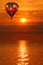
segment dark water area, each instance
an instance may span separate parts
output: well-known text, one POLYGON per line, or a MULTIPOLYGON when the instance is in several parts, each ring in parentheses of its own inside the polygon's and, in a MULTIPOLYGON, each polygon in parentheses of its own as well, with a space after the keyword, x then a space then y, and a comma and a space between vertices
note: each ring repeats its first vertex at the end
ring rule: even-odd
POLYGON ((16 33, 12 32, 11 33, 9 32, 10 33, 6 32, 0 32, 0 65, 43 65, 43 34, 41 33, 33 33, 35 34, 31 33, 22 33, 24 32, 20 33, 21 32, 17 33, 15 32, 16 33))
POLYGON ((28 42, 28 39, 31 43, 33 41, 37 42, 35 41, 42 42, 43 42, 43 32, 0 32, 0 41, 2 42, 6 41, 7 42, 11 41, 10 42, 12 41, 13 42, 16 40, 27 40, 28 42))

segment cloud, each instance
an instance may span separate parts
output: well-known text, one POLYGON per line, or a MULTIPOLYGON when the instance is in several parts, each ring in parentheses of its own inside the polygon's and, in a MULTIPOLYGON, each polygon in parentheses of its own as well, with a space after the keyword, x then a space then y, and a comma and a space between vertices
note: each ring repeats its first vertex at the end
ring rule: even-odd
POLYGON ((24 0, 26 1, 22 0, 1 0, 3 1, 0 0, 0 5, 2 6, 0 6, 2 10, 4 8, 6 3, 11 1, 16 2, 19 4, 21 10, 25 10, 23 9, 27 10, 25 9, 30 10, 36 9, 34 10, 40 9, 38 10, 43 10, 43 0, 24 0), (4 3, 4 4, 3 5, 3 3, 4 3))

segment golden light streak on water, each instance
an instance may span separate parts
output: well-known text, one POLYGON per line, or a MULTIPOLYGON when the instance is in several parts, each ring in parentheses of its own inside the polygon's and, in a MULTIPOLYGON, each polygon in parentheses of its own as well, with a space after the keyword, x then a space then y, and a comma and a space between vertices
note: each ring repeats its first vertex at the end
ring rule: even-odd
POLYGON ((29 65, 29 60, 30 58, 28 52, 26 45, 26 41, 20 40, 22 41, 19 41, 18 53, 18 57, 17 61, 18 61, 17 65, 29 65))

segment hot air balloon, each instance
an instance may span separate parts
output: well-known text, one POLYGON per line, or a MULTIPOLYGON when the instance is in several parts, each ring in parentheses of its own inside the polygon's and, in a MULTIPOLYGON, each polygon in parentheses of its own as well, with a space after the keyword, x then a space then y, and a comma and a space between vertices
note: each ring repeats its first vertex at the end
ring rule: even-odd
POLYGON ((10 16, 11 18, 12 19, 15 14, 18 10, 19 5, 17 3, 13 2, 9 2, 5 5, 5 9, 10 16))

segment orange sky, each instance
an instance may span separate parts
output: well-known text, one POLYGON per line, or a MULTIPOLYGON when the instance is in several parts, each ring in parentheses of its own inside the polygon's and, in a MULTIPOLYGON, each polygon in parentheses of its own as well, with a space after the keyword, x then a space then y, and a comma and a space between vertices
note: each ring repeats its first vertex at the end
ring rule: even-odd
POLYGON ((20 7, 18 8, 21 10, 43 10, 43 0, 0 0, 0 11, 3 11, 4 8, 6 3, 10 1, 13 1, 18 3, 20 7))
MULTIPOLYGON (((23 11, 18 11, 18 13, 14 16, 15 18, 13 18, 15 21, 16 16, 19 18, 22 17, 23 18, 24 17, 28 18, 28 21, 31 22, 43 22, 43 5, 43 0, 0 0, 0 22, 1 20, 0 25, 4 24, 2 25, 6 24, 12 24, 13 26, 14 22, 12 23, 10 23, 9 19, 10 20, 9 14, 8 16, 7 13, 3 13, 6 12, 5 9, 5 4, 8 2, 12 2, 10 1, 14 2, 17 2, 19 5, 19 10, 25 10, 23 11), (42 11, 31 11, 33 10, 42 10, 42 11), (30 11, 24 11, 26 10, 32 10, 30 11), (2 18, 3 16, 3 20, 2 18), (7 21, 7 22, 6 23, 6 21, 7 21)), ((17 21, 18 20, 16 20, 16 21, 17 21)), ((18 23, 17 22, 17 24, 18 24, 18 23)))

